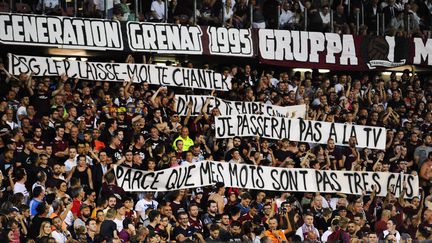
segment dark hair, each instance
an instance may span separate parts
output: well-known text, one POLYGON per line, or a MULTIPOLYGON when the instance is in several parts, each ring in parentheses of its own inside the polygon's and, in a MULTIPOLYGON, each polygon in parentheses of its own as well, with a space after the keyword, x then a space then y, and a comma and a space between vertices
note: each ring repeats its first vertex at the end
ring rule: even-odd
POLYGON ((239 207, 232 207, 229 212, 231 217, 240 213, 241 211, 239 207))
POLYGON ((45 196, 45 200, 48 204, 52 204, 56 197, 55 193, 50 193, 45 196))
POLYGON ((152 222, 161 214, 157 211, 157 210, 153 210, 149 212, 148 217, 151 223, 152 222))
POLYGON ((211 224, 209 230, 210 228, 210 231, 220 230, 220 226, 217 224, 211 224))
POLYGON ((15 177, 17 181, 18 181, 24 178, 25 175, 27 174, 24 168, 18 168, 15 173, 15 177))
POLYGON ((41 186, 36 186, 33 190, 33 197, 37 197, 41 195, 44 190, 43 189, 41 186))
POLYGON ((211 207, 209 206, 213 203, 217 204, 216 201, 212 200, 208 200, 207 205, 207 207, 211 207))
POLYGON ((236 226, 241 228, 242 225, 240 221, 236 220, 231 223, 231 227, 232 227, 236 226))
POLYGON ((196 204, 198 203, 192 202, 191 202, 188 207, 188 211, 190 211, 191 207, 195 206, 199 208, 200 207, 196 204))
POLYGON ((123 228, 126 229, 127 229, 129 224, 133 224, 133 222, 131 218, 127 217, 123 220, 123 221, 122 225, 123 223, 123 228))
MULTIPOLYGON (((87 219, 87 221, 85 223, 86 227, 87 226, 89 225, 91 221, 95 221, 96 223, 96 219, 92 218, 91 218, 87 219)), ((127 221, 125 220, 129 218, 127 218, 123 221, 127 221)))
POLYGON ((241 196, 242 201, 244 199, 248 199, 252 200, 252 196, 247 192, 244 192, 241 196))
POLYGON ((41 204, 40 202, 36 208, 37 214, 37 215, 41 215, 45 213, 47 209, 46 204, 45 202, 41 202, 41 204))
POLYGON ((85 195, 88 196, 92 194, 92 193, 96 191, 88 187, 86 187, 84 191, 85 191, 85 195))

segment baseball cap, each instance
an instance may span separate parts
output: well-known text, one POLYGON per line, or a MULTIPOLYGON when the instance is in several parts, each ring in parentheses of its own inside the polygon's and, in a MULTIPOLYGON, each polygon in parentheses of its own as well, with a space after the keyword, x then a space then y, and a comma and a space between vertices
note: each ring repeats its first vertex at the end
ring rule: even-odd
POLYGON ((201 188, 197 188, 195 191, 196 194, 203 194, 203 189, 201 188))
POLYGON ((9 208, 8 213, 12 213, 15 212, 19 213, 20 211, 17 207, 13 206, 14 207, 9 208))

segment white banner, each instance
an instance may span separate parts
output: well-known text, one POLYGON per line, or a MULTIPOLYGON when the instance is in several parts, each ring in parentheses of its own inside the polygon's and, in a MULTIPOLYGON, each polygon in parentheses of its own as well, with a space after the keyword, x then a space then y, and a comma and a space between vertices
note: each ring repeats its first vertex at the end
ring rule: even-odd
POLYGON ((189 102, 192 102, 192 111, 191 115, 194 116, 201 114, 201 110, 208 97, 211 100, 206 111, 209 115, 214 107, 218 107, 222 116, 236 115, 241 114, 263 114, 267 116, 274 116, 292 118, 304 118, 306 114, 306 105, 283 106, 270 105, 259 102, 253 102, 231 101, 216 98, 212 96, 194 95, 176 95, 175 98, 176 106, 176 110, 178 114, 185 116, 188 111, 187 107, 189 102))
POLYGON ((363 148, 365 147, 384 150, 386 143, 386 129, 383 127, 379 127, 355 125, 306 120, 300 119, 292 119, 280 117, 275 117, 255 115, 237 115, 233 116, 218 116, 215 121, 216 133, 216 138, 231 138, 236 136, 245 137, 249 136, 280 140, 280 139, 287 138, 292 141, 297 141, 301 142, 326 144, 329 138, 334 138, 336 145, 348 146, 349 137, 356 137, 357 143, 356 147, 363 148))
POLYGON ((16 45, 39 46, 95 50, 123 50, 123 40, 120 23, 117 21, 98 19, 90 19, 54 16, 20 14, 0 13, 0 43, 16 45))
POLYGON ((144 82, 151 84, 180 87, 185 87, 214 90, 229 90, 231 87, 231 79, 211 70, 161 66, 146 64, 108 63, 89 62, 70 60, 56 60, 52 58, 33 56, 22 56, 9 54, 9 72, 16 75, 33 72, 35 76, 58 76, 65 74, 71 78, 75 78, 98 81, 130 81, 133 77, 133 82, 139 83, 144 82))
POLYGON ((127 33, 129 45, 132 51, 138 51, 155 52, 159 53, 201 54, 203 53, 203 49, 201 41, 202 31, 200 26, 191 26, 177 25, 158 23, 128 22, 127 25, 127 33))
POLYGON ((202 187, 213 185, 218 182, 224 182, 225 186, 239 188, 278 191, 302 192, 340 193, 361 195, 363 191, 369 194, 373 191, 373 187, 376 187, 378 196, 386 196, 388 188, 391 188, 397 197, 402 191, 403 183, 405 180, 407 185, 406 197, 411 198, 418 195, 419 189, 419 184, 418 177, 406 174, 379 172, 362 172, 321 170, 307 169, 293 169, 221 162, 209 161, 202 161, 188 165, 151 172, 128 168, 120 166, 116 166, 114 170, 116 175, 118 186, 122 187, 125 191, 133 192, 148 191, 169 191, 181 189, 202 187))
POLYGON ((209 51, 211 55, 218 55, 252 57, 253 55, 253 43, 251 29, 239 29, 235 28, 215 27, 210 26, 206 29, 209 37, 209 51))
POLYGON ((268 60, 281 60, 295 61, 307 63, 320 63, 320 54, 325 53, 325 63, 333 64, 338 63, 342 65, 357 65, 358 63, 354 39, 354 35, 340 35, 336 33, 328 33, 301 31, 263 29, 258 30, 258 44, 259 52, 262 58, 268 60))

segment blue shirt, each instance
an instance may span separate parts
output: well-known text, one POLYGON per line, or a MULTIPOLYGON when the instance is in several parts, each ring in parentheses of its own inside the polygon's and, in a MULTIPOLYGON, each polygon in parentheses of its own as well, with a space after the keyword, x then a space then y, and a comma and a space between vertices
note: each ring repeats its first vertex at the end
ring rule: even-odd
POLYGON ((240 215, 243 215, 248 213, 250 209, 249 207, 244 207, 240 202, 239 204, 238 202, 237 207, 240 208, 240 215))
POLYGON ((33 218, 37 213, 37 209, 36 211, 37 206, 42 202, 37 200, 38 199, 33 198, 30 202, 29 206, 30 208, 30 214, 33 218))

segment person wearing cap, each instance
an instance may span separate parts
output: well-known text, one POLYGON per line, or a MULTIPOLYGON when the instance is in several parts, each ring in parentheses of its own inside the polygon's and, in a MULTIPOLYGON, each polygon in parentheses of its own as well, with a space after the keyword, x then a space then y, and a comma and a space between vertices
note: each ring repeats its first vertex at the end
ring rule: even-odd
POLYGON ((217 204, 218 210, 218 214, 220 214, 224 212, 225 204, 225 186, 223 182, 217 182, 215 186, 215 192, 209 196, 208 200, 212 200, 216 202, 217 204))
POLYGON ((328 241, 328 237, 332 234, 340 229, 339 224, 339 218, 334 218, 331 222, 331 223, 327 230, 322 234, 321 239, 322 242, 326 242, 328 241))

